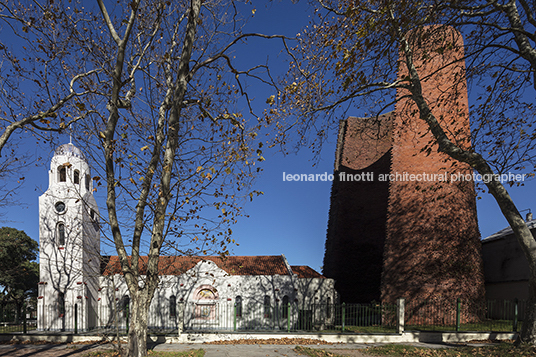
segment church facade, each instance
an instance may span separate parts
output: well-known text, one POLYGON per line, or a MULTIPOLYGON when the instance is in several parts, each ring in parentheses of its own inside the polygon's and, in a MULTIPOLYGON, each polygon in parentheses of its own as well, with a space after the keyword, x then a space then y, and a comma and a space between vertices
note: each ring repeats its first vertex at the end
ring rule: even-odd
MULTIPOLYGON (((148 326, 155 329, 244 329, 248 328, 275 329, 286 329, 290 321, 317 320, 328 321, 333 315, 330 310, 338 299, 333 280, 326 278, 308 266, 290 266, 284 255, 276 256, 244 256, 214 257, 164 256, 160 258, 159 266, 161 273, 160 283, 150 307, 148 326)), ((40 251, 40 275, 38 305, 38 331, 81 331, 99 328, 125 327, 128 319, 129 292, 120 271, 118 256, 100 256, 99 212, 93 192, 90 168, 82 152, 72 144, 66 144, 57 148, 51 161, 48 189, 39 199, 40 251)), ((147 257, 142 257, 142 270, 147 257)))

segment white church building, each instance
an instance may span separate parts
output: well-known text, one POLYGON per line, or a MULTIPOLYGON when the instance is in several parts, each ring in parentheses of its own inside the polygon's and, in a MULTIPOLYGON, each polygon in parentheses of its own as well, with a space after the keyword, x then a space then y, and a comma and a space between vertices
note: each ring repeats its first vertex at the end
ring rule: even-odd
MULTIPOLYGON (((334 280, 326 278, 308 266, 290 266, 284 255, 276 256, 243 256, 215 257, 164 256, 160 258, 161 279, 150 308, 148 327, 159 330, 206 329, 222 330, 255 329, 285 329, 319 321, 325 324, 334 318, 333 304, 339 301, 334 286, 334 280)), ((85 331, 97 328, 127 327, 128 323, 128 290, 120 272, 118 256, 100 256, 100 238, 99 211, 94 197, 90 170, 86 157, 70 142, 57 148, 50 165, 48 190, 39 199, 40 279, 38 293, 38 331, 85 331)))

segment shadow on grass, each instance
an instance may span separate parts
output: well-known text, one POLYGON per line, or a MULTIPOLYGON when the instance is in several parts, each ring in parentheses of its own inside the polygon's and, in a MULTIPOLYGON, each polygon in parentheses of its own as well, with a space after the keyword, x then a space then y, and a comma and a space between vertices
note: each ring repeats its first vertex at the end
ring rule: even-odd
MULTIPOLYGON (((435 348, 419 347, 404 345, 388 345, 359 349, 360 353, 366 356, 412 357, 510 357, 514 356, 519 357, 523 357, 536 356, 536 347, 531 345, 521 345, 516 347, 511 343, 501 343, 496 345, 479 347, 450 345, 443 348, 435 348)), ((294 350, 298 353, 312 357, 345 357, 342 355, 336 354, 327 350, 298 346, 294 350)))

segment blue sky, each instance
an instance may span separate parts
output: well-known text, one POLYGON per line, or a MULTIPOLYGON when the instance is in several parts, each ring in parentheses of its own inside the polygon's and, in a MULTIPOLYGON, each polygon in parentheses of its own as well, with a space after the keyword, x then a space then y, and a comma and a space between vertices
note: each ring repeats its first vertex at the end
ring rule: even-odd
MULTIPOLYGON (((300 174, 315 174, 332 173, 335 154, 336 132, 332 134, 317 161, 305 147, 295 154, 283 155, 274 150, 265 152, 266 161, 263 166, 264 171, 257 179, 255 189, 265 193, 245 206, 245 211, 251 217, 242 219, 233 229, 235 240, 240 244, 232 251, 237 255, 274 255, 285 254, 291 265, 308 265, 320 272, 322 264, 328 217, 331 182, 293 182, 283 181, 283 173, 300 174)), ((0 224, 23 230, 34 239, 38 241, 38 196, 47 189, 49 162, 45 161, 32 166, 26 173, 23 188, 18 194, 20 205, 7 208, 6 214, 0 224)), ((251 31, 282 34, 292 36, 307 24, 308 19, 306 2, 295 3, 275 1, 266 6, 258 6, 254 17, 247 29, 251 31)), ((481 235, 485 237, 507 226, 506 220, 502 216, 491 196, 483 194, 477 203, 481 235)), ((280 46, 276 43, 250 43, 251 48, 248 53, 247 61, 264 61, 267 57, 263 53, 270 52, 270 62, 275 64, 275 70, 284 70, 285 63, 278 59, 284 57, 279 54, 280 46)), ((534 208, 533 199, 536 189, 534 181, 528 181, 524 187, 511 190, 512 195, 520 210, 534 208)), ((269 93, 266 89, 252 89, 262 104, 269 93)), ((29 148, 37 155, 42 148, 29 148)), ((104 202, 99 199, 98 204, 103 210, 104 202)), ((53 151, 43 156, 50 159, 53 151)), ((68 136, 64 136, 63 141, 68 142, 68 136)))

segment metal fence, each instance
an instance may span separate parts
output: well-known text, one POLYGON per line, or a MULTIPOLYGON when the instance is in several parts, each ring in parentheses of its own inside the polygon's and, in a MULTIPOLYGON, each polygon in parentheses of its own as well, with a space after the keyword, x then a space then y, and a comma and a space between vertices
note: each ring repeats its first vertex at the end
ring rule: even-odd
MULTIPOLYGON (((266 305, 253 302, 240 304, 227 301, 210 303, 178 303, 175 308, 151 306, 148 316, 148 329, 152 332, 175 333, 179 331, 295 331, 368 332, 393 332, 396 327, 396 306, 381 304, 313 304, 303 305, 295 303, 266 305)), ((129 304, 119 304, 112 306, 101 306, 95 309, 89 309, 86 321, 91 322, 89 329, 101 332, 127 332, 129 328, 129 304)), ((52 304, 44 307, 47 313, 45 326, 47 330, 77 332, 82 331, 84 317, 76 306, 66 306, 60 311, 52 304)))
MULTIPOLYGON (((332 305, 314 305, 301 306, 297 304, 283 304, 265 305, 261 303, 252 303, 238 304, 231 302, 217 302, 215 303, 179 303, 176 309, 161 308, 150 311, 148 318, 148 328, 153 331, 168 332, 175 332, 181 330, 194 331, 304 331, 323 330, 329 328, 333 329, 337 321, 341 321, 340 306, 332 305)), ((127 330, 129 326, 128 313, 128 305, 117 311, 112 311, 108 308, 103 308, 99 310, 98 329, 114 329, 127 330)))
POLYGON ((283 331, 322 331, 355 332, 394 331, 396 310, 395 305, 375 304, 312 304, 303 306, 298 304, 279 304, 267 306, 260 304, 247 304, 243 306, 232 303, 201 307, 195 304, 185 304, 184 319, 184 330, 220 330, 233 331, 256 330, 283 331))
POLYGON ((491 300, 474 302, 459 299, 452 301, 443 300, 425 301, 407 301, 405 305, 405 330, 436 331, 481 331, 504 332, 515 332, 520 331, 524 315, 527 302, 518 300, 491 300))
POLYGON ((35 307, 31 305, 29 307, 25 304, 19 307, 15 302, 4 302, 0 303, 0 333, 24 332, 24 333, 30 330, 36 329, 36 320, 35 307))
MULTIPOLYGON (((311 331, 354 333, 390 333, 399 332, 398 324, 397 306, 393 304, 372 303, 368 304, 316 304, 304 305, 296 303, 267 305, 251 302, 238 304, 230 301, 208 303, 179 303, 173 306, 163 307, 151 306, 148 316, 148 327, 150 332, 177 333, 181 331, 311 331)), ((404 305, 404 329, 422 331, 477 331, 510 332, 520 331, 526 305, 526 301, 490 301, 470 302, 459 300, 453 301, 440 300, 430 301, 406 301, 404 305)), ((117 332, 124 333, 129 330, 129 303, 119 303, 113 306, 98 306, 87 309, 87 316, 75 305, 59 310, 56 305, 45 306, 46 316, 46 330, 79 332, 82 325, 87 321, 90 330, 109 333, 117 332)), ((13 304, 9 305, 0 305, 0 332, 22 332, 36 328, 35 319, 28 319, 29 313, 17 312, 13 304)))
POLYGON ((397 327, 397 323, 396 304, 368 303, 370 304, 342 304, 333 306, 333 310, 335 314, 335 323, 332 327, 333 330, 342 332, 357 333, 372 333, 377 332, 394 333, 397 327))

